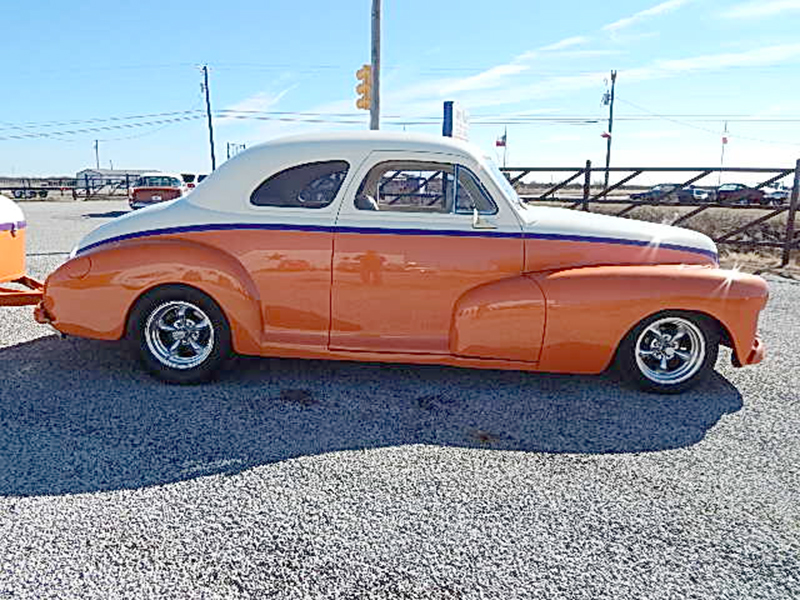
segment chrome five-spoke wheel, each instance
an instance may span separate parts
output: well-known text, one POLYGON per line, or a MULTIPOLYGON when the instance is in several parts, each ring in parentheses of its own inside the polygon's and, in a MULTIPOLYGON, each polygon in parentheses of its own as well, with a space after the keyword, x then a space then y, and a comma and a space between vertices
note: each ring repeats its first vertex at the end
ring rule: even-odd
POLYGON ((189 384, 205 381, 214 375, 231 354, 231 341, 230 330, 226 317, 217 303, 210 297, 196 288, 182 285, 170 285, 154 289, 142 296, 136 303, 129 318, 128 336, 134 343, 143 366, 155 376, 170 383, 189 384))
POLYGON ((704 335, 698 326, 687 319, 679 317, 666 317, 658 320, 648 325, 638 337, 636 344, 636 361, 640 371, 649 379, 658 384, 678 384, 691 378, 702 366, 705 358, 706 351, 704 335))
POLYGON ((629 332, 618 348, 616 362, 621 375, 630 382, 647 391, 663 393, 679 393, 696 385, 712 370, 717 360, 720 335, 719 325, 710 317, 696 313, 680 311, 664 311, 644 319, 629 332))
POLYGON ((214 329, 208 316, 199 307, 184 301, 170 301, 159 306, 150 314, 145 326, 145 338, 149 349, 153 356, 167 367, 178 369, 189 369, 203 363, 210 355, 214 346, 214 329))

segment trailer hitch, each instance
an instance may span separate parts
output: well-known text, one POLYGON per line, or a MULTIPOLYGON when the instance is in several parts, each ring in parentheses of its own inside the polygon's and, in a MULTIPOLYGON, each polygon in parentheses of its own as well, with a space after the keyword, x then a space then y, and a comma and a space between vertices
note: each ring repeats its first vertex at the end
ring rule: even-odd
POLYGON ((42 283, 34 279, 27 276, 22 277, 8 282, 20 286, 26 289, 18 289, 6 287, 0 285, 0 306, 23 306, 39 304, 42 300, 44 287, 42 283))

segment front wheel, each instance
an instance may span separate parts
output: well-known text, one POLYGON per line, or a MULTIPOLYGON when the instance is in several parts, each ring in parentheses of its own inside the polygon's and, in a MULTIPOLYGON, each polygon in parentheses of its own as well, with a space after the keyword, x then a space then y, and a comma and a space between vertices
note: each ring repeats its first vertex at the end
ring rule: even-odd
POLYGON ((717 324, 707 317, 699 314, 675 311, 668 311, 646 318, 631 330, 622 342, 618 350, 616 363, 621 375, 631 383, 646 391, 660 393, 679 393, 698 385, 713 369, 717 360, 720 335, 717 324))
POLYGON ((228 358, 231 352, 230 331, 226 318, 217 304, 205 294, 193 288, 182 286, 170 286, 157 289, 143 296, 134 307, 129 320, 129 336, 145 369, 158 378, 170 383, 183 384, 196 384, 210 379, 228 358))

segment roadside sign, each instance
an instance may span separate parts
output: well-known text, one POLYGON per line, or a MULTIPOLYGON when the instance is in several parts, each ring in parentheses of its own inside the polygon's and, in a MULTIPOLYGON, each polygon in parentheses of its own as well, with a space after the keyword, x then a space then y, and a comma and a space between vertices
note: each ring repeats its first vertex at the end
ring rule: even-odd
POLYGON ((451 137, 463 140, 468 140, 469 120, 467 111, 458 103, 454 101, 444 101, 443 135, 447 137, 451 137))

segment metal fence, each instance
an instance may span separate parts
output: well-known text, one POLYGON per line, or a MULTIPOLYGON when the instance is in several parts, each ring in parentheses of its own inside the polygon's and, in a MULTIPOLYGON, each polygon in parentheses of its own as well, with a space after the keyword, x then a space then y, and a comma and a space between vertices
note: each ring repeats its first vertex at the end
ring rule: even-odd
POLYGON ((17 199, 45 199, 55 194, 70 195, 74 198, 89 199, 98 196, 127 196, 129 188, 135 183, 136 177, 118 177, 114 178, 100 177, 91 177, 87 175, 79 179, 71 178, 60 179, 56 178, 37 179, 31 178, 10 182, 0 183, 0 191, 7 192, 17 199))
POLYGON ((669 221, 673 225, 690 225, 691 219, 711 209, 756 210, 765 213, 714 236, 714 241, 719 244, 745 248, 768 247, 782 250, 782 266, 788 265, 792 251, 800 249, 800 239, 795 223, 800 193, 800 159, 792 168, 724 168, 612 167, 593 168, 590 160, 582 167, 503 167, 504 173, 526 202, 556 202, 569 208, 591 211, 593 207, 603 206, 603 212, 623 217, 641 206, 684 206, 693 209, 669 221), (737 203, 721 201, 717 186, 711 185, 696 197, 684 192, 675 200, 680 190, 689 191, 713 174, 733 174, 758 178, 758 182, 748 187, 761 190, 793 175, 792 187, 785 200, 777 199, 762 203, 737 203), (680 175, 684 182, 675 184, 674 189, 652 194, 644 198, 631 198, 630 188, 637 187, 635 179, 654 174, 663 177, 670 174, 680 175), (787 217, 780 239, 776 241, 741 238, 758 226, 785 213, 787 217), (620 177, 609 185, 591 183, 593 175, 604 179, 607 171, 611 178, 620 177), (549 174, 559 174, 560 181, 544 184, 535 180, 549 174))

